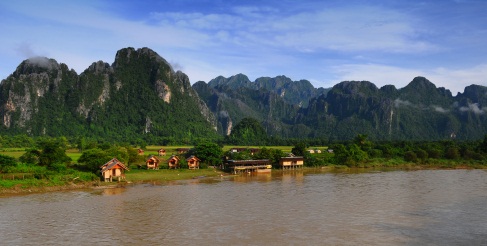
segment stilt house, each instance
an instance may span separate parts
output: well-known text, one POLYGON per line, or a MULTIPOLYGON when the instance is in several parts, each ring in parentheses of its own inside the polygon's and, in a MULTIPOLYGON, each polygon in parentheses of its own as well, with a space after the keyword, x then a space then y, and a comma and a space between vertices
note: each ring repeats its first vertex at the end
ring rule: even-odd
POLYGON ((125 176, 124 171, 129 171, 128 167, 126 166, 116 158, 113 158, 113 159, 106 163, 100 167, 103 180, 106 182, 112 182, 114 178, 118 180, 118 181, 125 180, 125 176))
POLYGON ((188 168, 191 169, 199 169, 200 162, 201 160, 195 156, 193 155, 190 156, 190 157, 186 159, 187 165, 188 163, 188 168))
POLYGON ((160 161, 156 156, 151 155, 146 161, 147 170, 148 169, 158 170, 159 169, 159 165, 160 161))
POLYGON ((179 168, 180 164, 180 162, 179 164, 180 158, 178 156, 174 155, 172 155, 167 161, 169 169, 175 169, 179 168))
POLYGON ((302 168, 304 165, 304 158, 300 156, 292 156, 288 157, 281 157, 279 161, 280 167, 284 169, 291 169, 302 168))
POLYGON ((166 154, 166 150, 162 148, 158 150, 158 155, 161 156, 165 156, 166 154))

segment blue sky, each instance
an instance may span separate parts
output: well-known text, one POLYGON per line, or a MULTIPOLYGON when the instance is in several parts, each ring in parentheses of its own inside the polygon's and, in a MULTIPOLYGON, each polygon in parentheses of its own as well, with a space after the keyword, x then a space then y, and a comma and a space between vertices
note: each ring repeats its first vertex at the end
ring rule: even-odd
POLYGON ((487 86, 487 0, 454 0, 428 1, 390 0, 349 1, 281 0, 243 1, 206 0, 196 1, 183 0, 143 1, 120 0, 98 1, 31 1, 0 1, 0 78, 5 79, 25 59, 35 56, 45 56, 66 64, 80 73, 92 63, 101 60, 112 64, 117 50, 127 47, 149 47, 171 63, 174 69, 184 71, 193 83, 200 80, 208 81, 220 75, 227 77, 240 73, 247 75, 252 81, 259 77, 285 75, 294 80, 307 79, 316 87, 330 87, 344 80, 368 80, 380 87, 390 83, 401 89, 416 76, 425 76, 437 86, 450 89, 454 95, 472 83, 487 86))

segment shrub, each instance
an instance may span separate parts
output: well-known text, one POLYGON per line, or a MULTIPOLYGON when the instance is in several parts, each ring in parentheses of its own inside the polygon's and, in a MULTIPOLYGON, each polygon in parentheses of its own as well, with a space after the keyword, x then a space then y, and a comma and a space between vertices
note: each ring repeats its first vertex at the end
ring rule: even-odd
POLYGON ((415 152, 411 151, 406 151, 408 152, 405 152, 404 156, 404 160, 410 162, 416 162, 417 160, 417 156, 415 152))
POLYGON ((13 167, 17 165, 15 158, 9 156, 3 155, 0 154, 0 171, 5 172, 8 168, 13 167))

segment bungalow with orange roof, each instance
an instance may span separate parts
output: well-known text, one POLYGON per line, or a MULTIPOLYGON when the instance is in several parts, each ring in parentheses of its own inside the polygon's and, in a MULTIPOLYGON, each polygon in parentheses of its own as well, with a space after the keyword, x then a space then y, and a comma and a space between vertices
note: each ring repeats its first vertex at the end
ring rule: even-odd
POLYGON ((162 148, 158 150, 158 155, 161 156, 165 156, 166 154, 166 150, 162 148))
POLYGON ((146 163, 147 169, 159 170, 157 169, 159 169, 159 165, 160 161, 156 156, 150 155, 148 159, 147 158, 146 163))
POLYGON ((169 169, 175 169, 179 168, 180 164, 179 161, 180 163, 180 158, 176 155, 172 155, 167 161, 169 169))
POLYGON ((199 165, 201 160, 195 156, 193 155, 190 156, 190 157, 186 159, 187 165, 188 163, 188 168, 191 169, 199 169, 199 165))
POLYGON ((112 182, 114 178, 119 180, 117 181, 125 180, 125 176, 124 171, 129 171, 129 168, 126 166, 116 158, 113 158, 113 159, 104 164, 105 165, 100 166, 101 172, 102 177, 105 182, 112 182))

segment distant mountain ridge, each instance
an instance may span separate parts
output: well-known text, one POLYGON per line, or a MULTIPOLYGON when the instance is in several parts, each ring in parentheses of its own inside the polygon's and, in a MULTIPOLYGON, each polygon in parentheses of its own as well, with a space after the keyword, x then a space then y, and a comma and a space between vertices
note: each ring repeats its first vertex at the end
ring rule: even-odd
POLYGON ((192 85, 214 113, 225 117, 217 117, 220 123, 219 127, 224 129, 224 133, 228 134, 231 126, 224 123, 237 122, 244 117, 255 117, 263 123, 269 135, 287 138, 319 138, 328 141, 351 139, 358 134, 366 134, 373 139, 382 140, 434 140, 457 139, 478 139, 487 133, 487 87, 478 85, 467 86, 464 93, 453 96, 450 91, 442 87, 437 88, 433 83, 423 77, 416 77, 404 88, 398 89, 392 85, 387 85, 380 88, 368 81, 344 81, 329 89, 306 90, 309 82, 304 80, 294 82, 284 76, 273 78, 259 78, 253 83, 243 73, 227 78, 220 76, 210 81, 206 89, 204 81, 192 85), (248 97, 243 101, 242 96, 257 92, 274 96, 273 104, 248 97), (240 104, 237 109, 229 103, 236 100, 240 104), (294 98, 284 98, 283 89, 294 98), (306 99, 310 101, 303 107, 302 101, 306 99), (257 103, 258 107, 248 106, 257 103))
POLYGON ((293 81, 285 76, 257 78, 253 83, 242 73, 227 78, 220 76, 208 82, 200 81, 191 85, 187 76, 183 72, 173 70, 170 64, 155 52, 147 48, 125 48, 118 51, 112 65, 101 61, 95 62, 79 75, 67 66, 52 59, 38 57, 23 61, 12 74, 0 83, 0 134, 26 134, 34 136, 49 136, 92 137, 115 141, 162 143, 190 143, 201 138, 217 139, 230 134, 233 127, 243 118, 250 117, 259 120, 271 139, 295 139, 312 138, 326 141, 349 140, 359 134, 367 134, 371 140, 415 140, 480 139, 487 133, 487 87, 479 85, 468 85, 463 92, 454 97, 448 89, 437 87, 424 77, 416 77, 406 87, 398 89, 391 84, 379 88, 369 81, 344 81, 328 89, 316 88, 307 80, 293 81))
POLYGON ((208 82, 209 87, 213 88, 225 86, 231 89, 236 89, 243 87, 255 90, 264 90, 278 94, 285 102, 302 107, 306 107, 310 99, 327 93, 328 90, 323 88, 316 88, 307 80, 292 81, 290 78, 282 75, 274 78, 264 77, 257 78, 254 82, 251 82, 245 74, 238 74, 227 78, 220 76, 208 82))

